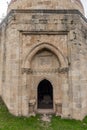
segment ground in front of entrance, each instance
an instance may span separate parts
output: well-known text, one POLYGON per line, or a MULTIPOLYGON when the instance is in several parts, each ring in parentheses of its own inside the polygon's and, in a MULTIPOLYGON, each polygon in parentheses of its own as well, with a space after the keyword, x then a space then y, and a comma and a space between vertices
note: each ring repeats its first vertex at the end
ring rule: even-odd
MULTIPOLYGON (((42 120, 40 115, 38 115, 34 117, 27 118, 23 117, 14 117, 13 115, 9 114, 8 110, 7 109, 3 103, 1 101, 0 104, 0 130, 87 130, 87 117, 82 121, 70 120, 62 119, 59 117, 53 116, 51 117, 51 121, 49 122, 48 120, 47 122, 42 120)), ((47 117, 43 117, 46 118, 47 120, 47 117)))

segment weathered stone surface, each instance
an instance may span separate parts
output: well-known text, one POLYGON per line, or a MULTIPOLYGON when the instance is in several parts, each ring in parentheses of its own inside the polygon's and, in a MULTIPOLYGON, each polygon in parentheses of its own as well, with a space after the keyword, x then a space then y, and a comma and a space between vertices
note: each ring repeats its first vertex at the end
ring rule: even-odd
POLYGON ((29 9, 30 9, 29 4, 32 10, 26 10, 27 9, 26 5, 28 1, 19 0, 19 4, 15 2, 9 6, 9 10, 12 9, 19 9, 17 10, 11 11, 4 21, 0 24, 0 95, 6 104, 10 112, 15 115, 20 116, 27 116, 34 115, 39 112, 45 113, 45 109, 39 110, 39 101, 38 97, 39 93, 39 85, 43 80, 48 81, 52 88, 48 90, 51 91, 47 96, 44 88, 45 93, 42 102, 44 105, 44 101, 47 107, 47 103, 51 104, 51 110, 48 109, 48 111, 60 116, 64 118, 73 118, 82 120, 87 114, 87 54, 87 21, 85 17, 78 11, 83 12, 83 9, 79 1, 77 1, 78 5, 75 3, 70 1, 68 2, 63 1, 64 5, 61 0, 58 5, 62 5, 62 9, 69 9, 67 10, 55 10, 57 5, 56 4, 57 0, 51 1, 45 1, 45 6, 39 1, 31 1, 28 5, 29 9), (40 10, 38 4, 42 4, 43 8, 46 9, 46 4, 48 8, 47 10, 40 10), (34 10, 37 6, 38 10, 34 10), (75 9, 79 9, 79 11, 74 10, 75 9), (76 4, 75 8, 72 7, 76 4), (68 10, 72 8, 73 10, 68 10), (69 4, 72 3, 72 5, 69 4), (36 6, 33 5, 36 4, 36 6), (26 9, 23 8, 26 7, 26 9))
POLYGON ((10 11, 12 9, 47 9, 45 10, 50 9, 77 9, 81 12, 84 13, 84 10, 82 4, 80 0, 66 0, 68 1, 60 0, 61 1, 55 0, 11 0, 11 2, 9 6, 8 11, 10 11))

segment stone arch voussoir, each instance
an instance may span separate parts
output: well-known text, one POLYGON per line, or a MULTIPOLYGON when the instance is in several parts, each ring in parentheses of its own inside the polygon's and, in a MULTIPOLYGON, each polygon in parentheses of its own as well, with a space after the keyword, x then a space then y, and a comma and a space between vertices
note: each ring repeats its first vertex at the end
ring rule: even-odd
POLYGON ((39 51, 45 48, 46 49, 47 49, 54 53, 57 57, 59 60, 61 69, 62 68, 67 68, 68 67, 68 63, 67 60, 60 50, 61 49, 59 49, 55 46, 49 43, 41 43, 37 45, 35 45, 33 46, 27 55, 24 60, 23 67, 24 68, 29 68, 30 70, 30 64, 32 59, 38 51, 39 51))

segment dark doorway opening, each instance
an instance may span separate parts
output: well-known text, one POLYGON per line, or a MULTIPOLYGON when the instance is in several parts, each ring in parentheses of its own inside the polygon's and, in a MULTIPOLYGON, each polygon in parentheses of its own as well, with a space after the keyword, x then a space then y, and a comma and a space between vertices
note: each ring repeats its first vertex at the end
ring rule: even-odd
POLYGON ((48 80, 45 79, 41 81, 38 86, 38 93, 37 91, 38 95, 38 108, 41 109, 52 109, 53 107, 53 88, 51 84, 48 80))

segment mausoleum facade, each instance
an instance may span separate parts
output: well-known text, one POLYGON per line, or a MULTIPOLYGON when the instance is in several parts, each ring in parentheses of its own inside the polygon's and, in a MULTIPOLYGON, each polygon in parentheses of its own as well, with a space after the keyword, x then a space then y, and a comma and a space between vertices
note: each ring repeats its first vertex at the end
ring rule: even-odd
POLYGON ((87 20, 84 15, 84 10, 82 4, 80 0, 59 0, 61 1, 55 0, 12 0, 8 8, 8 12, 6 17, 0 25, 0 95, 5 103, 10 113, 17 116, 30 116, 34 114, 41 113, 53 113, 64 118, 69 118, 78 119, 82 120, 87 114, 87 20))

